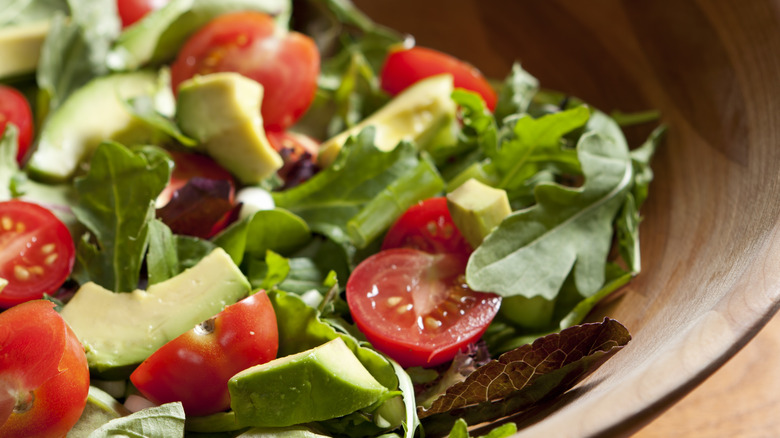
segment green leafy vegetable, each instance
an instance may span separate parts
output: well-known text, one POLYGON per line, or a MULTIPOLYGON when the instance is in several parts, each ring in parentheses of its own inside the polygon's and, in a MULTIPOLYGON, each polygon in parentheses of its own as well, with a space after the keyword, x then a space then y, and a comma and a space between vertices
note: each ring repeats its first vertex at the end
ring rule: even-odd
POLYGON ((604 268, 613 236, 612 221, 631 187, 634 173, 623 136, 616 138, 597 131, 584 134, 576 147, 585 177, 585 184, 579 188, 571 188, 546 182, 537 186, 535 192, 537 204, 527 209, 516 212, 506 218, 498 228, 490 234, 470 258, 466 274, 469 285, 475 290, 495 292, 504 296, 523 295, 529 298, 541 296, 551 300, 556 297, 565 279, 573 268, 575 283, 582 296, 590 296, 602 287, 604 280, 604 268))
POLYGON ((503 124, 505 118, 520 114, 526 113, 531 103, 534 96, 539 91, 539 81, 521 67, 519 63, 514 63, 511 72, 504 81, 499 93, 496 108, 494 112, 497 121, 503 124))
POLYGON ((170 176, 170 165, 164 153, 154 154, 135 153, 118 143, 105 142, 98 147, 92 159, 90 170, 86 175, 75 180, 75 186, 80 198, 73 209, 79 221, 85 225, 91 234, 85 234, 79 243, 77 253, 78 268, 74 275, 79 282, 93 281, 110 290, 127 293, 137 288, 141 266, 148 242, 149 224, 154 217, 154 200, 167 183, 170 176))
POLYGON ((58 12, 65 14, 68 12, 68 3, 64 0, 9 0, 0 10, 0 27, 30 23, 46 20, 58 12))
POLYGON ((179 401, 145 409, 127 416, 114 419, 92 432, 88 438, 115 438, 119 437, 136 438, 184 437, 185 416, 183 408, 179 401))
POLYGON ((452 385, 442 397, 434 401, 430 409, 419 409, 418 413, 427 433, 434 434, 448 432, 458 418, 462 418, 469 424, 476 424, 501 418, 528 408, 537 403, 561 394, 595 370, 630 341, 630 335, 624 326, 608 318, 601 323, 579 325, 538 339, 534 342, 504 354, 470 374, 464 382, 452 385))
MULTIPOLYGON (((517 432, 517 427, 515 423, 509 422, 495 428, 485 435, 480 436, 480 438, 502 438, 511 436, 517 432)), ((448 436, 451 438, 467 438, 471 437, 468 430, 468 425, 464 419, 458 419, 453 426, 453 427, 448 436)))

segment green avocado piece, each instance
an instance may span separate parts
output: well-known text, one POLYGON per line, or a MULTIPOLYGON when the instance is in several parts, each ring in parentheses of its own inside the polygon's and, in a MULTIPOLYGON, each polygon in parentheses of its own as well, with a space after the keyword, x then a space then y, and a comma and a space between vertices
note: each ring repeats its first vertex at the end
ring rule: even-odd
POLYGON ((228 383, 232 409, 239 425, 257 427, 283 427, 315 421, 320 421, 339 417, 369 406, 382 399, 389 391, 371 375, 340 337, 309 350, 276 359, 240 372, 230 379, 228 383))
POLYGON ((176 111, 176 119, 182 132, 198 141, 202 149, 216 161, 246 184, 258 183, 271 176, 282 166, 283 160, 270 144, 266 137, 260 112, 260 108, 263 96, 263 86, 257 82, 234 72, 225 72, 193 77, 179 86, 176 111))
POLYGON ((476 248, 492 230, 496 227, 512 212, 506 191, 489 186, 475 179, 469 179, 446 196, 449 211, 456 226, 472 247, 476 248))
POLYGON ((251 288, 246 278, 224 250, 217 248, 191 268, 165 281, 149 286, 148 291, 136 290, 130 293, 114 293, 94 283, 85 283, 63 308, 61 314, 85 347, 90 370, 104 378, 118 378, 126 375, 137 365, 166 343, 220 312, 226 305, 233 304, 249 294, 251 288))
POLYGON ((37 66, 42 44, 49 30, 50 22, 47 20, 30 23, 19 24, 6 27, 0 27, 0 69, 0 79, 11 77, 33 72, 37 66))
POLYGON ((32 155, 27 166, 28 171, 37 179, 53 182, 63 182, 69 180, 76 172, 81 164, 89 159, 99 144, 105 140, 113 140, 127 144, 155 142, 159 140, 160 134, 155 128, 129 112, 124 101, 131 98, 143 95, 152 95, 158 86, 157 73, 148 71, 109 75, 94 79, 76 91, 58 108, 54 112, 43 126, 36 149, 32 155))
POLYGON ((359 123, 322 143, 318 155, 318 162, 323 167, 329 166, 336 158, 349 137, 357 134, 368 126, 373 126, 376 132, 375 139, 377 148, 386 151, 393 150, 401 140, 413 141, 422 149, 434 139, 441 139, 442 131, 455 126, 456 103, 450 98, 454 89, 452 75, 444 74, 430 77, 422 80, 404 90, 379 110, 359 123))
POLYGON ((72 429, 67 434, 66 438, 87 438, 92 432, 115 418, 119 418, 130 414, 131 413, 123 404, 119 402, 107 393, 96 387, 90 386, 86 405, 79 419, 72 429))

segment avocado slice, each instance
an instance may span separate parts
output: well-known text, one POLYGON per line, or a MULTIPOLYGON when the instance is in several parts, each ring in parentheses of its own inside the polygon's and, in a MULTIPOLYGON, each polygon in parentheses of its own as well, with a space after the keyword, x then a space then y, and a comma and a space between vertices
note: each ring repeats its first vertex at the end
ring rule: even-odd
POLYGON ((0 73, 0 79, 11 77, 33 72, 37 66, 42 45, 49 30, 51 23, 47 20, 4 27, 0 27, 0 73))
POLYGON ((452 75, 444 74, 424 79, 409 87, 373 114, 351 128, 322 143, 318 155, 318 161, 321 167, 327 167, 335 160, 339 152, 350 136, 356 135, 367 126, 374 126, 376 131, 375 139, 377 148, 384 151, 393 150, 401 140, 414 141, 419 147, 424 148, 434 139, 438 139, 443 130, 454 126, 455 120, 456 105, 451 97, 454 88, 452 75))
POLYGON ((148 291, 136 290, 130 293, 114 293, 94 283, 85 283, 63 308, 61 314, 74 331, 85 348, 90 369, 104 378, 117 378, 128 375, 132 369, 164 344, 218 313, 227 305, 232 304, 247 296, 251 289, 249 282, 224 250, 217 248, 191 268, 165 281, 149 286, 148 291))
POLYGON ((123 404, 119 402, 110 395, 97 387, 90 386, 88 394, 87 403, 79 419, 72 429, 67 433, 66 438, 87 438, 92 432, 115 418, 119 418, 130 414, 131 413, 123 404))
POLYGON ((484 238, 512 212, 506 191, 498 188, 494 188, 472 178, 468 180, 447 195, 447 203, 453 222, 469 243, 474 248, 480 245, 484 238))
POLYGON ((390 392, 374 378, 340 337, 312 349, 276 359, 240 372, 230 379, 228 383, 232 409, 240 426, 266 427, 282 427, 339 417, 369 406, 379 401, 390 392))
POLYGON ((181 83, 178 93, 176 112, 176 119, 183 133, 199 141, 201 148, 216 161, 246 184, 258 183, 271 176, 283 165, 283 160, 270 144, 266 136, 260 111, 263 95, 263 86, 259 83, 234 72, 223 72, 200 76, 196 76, 181 83))
POLYGON ((125 144, 144 143, 153 143, 159 140, 161 135, 157 129, 129 112, 124 101, 142 95, 152 95, 158 87, 157 73, 148 71, 109 75, 94 79, 76 91, 54 112, 43 126, 37 146, 29 161, 27 169, 35 178, 51 182, 63 182, 69 180, 76 172, 81 164, 89 159, 96 148, 103 140, 114 140, 125 144))

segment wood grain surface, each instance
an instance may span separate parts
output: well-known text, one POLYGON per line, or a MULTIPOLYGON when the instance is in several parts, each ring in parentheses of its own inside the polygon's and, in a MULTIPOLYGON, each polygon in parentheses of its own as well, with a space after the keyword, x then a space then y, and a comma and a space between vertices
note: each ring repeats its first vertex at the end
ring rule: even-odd
MULTIPOLYGON (((734 414, 745 423, 762 418, 761 398, 769 389, 741 384, 766 372, 761 358, 778 354, 749 348, 732 363, 746 362, 733 374, 713 378, 714 392, 700 397, 700 403, 679 401, 739 351, 772 318, 780 302, 780 76, 780 0, 600 0, 594 3, 575 0, 520 1, 516 0, 365 0, 356 2, 374 19, 415 36, 418 44, 438 48, 472 62, 490 76, 502 78, 516 60, 540 79, 543 86, 575 94, 605 111, 658 109, 670 130, 666 142, 653 161, 656 177, 643 212, 642 235, 643 273, 592 316, 610 315, 625 324, 634 336, 630 344, 583 383, 555 403, 516 420, 523 427, 518 437, 626 436, 635 433, 646 436, 780 436, 727 428, 719 419, 734 414), (688 419, 686 428, 667 420, 679 414, 688 419), (734 402, 727 395, 748 393, 746 401, 734 402)), ((757 345, 776 342, 758 337, 757 345)), ((633 145, 641 137, 629 133, 633 145)))

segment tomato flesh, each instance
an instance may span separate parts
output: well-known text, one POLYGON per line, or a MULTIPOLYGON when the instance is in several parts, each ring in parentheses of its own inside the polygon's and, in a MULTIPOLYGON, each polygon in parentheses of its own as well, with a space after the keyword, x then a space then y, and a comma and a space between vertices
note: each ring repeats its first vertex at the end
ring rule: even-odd
POLYGON ((117 10, 123 29, 135 23, 140 20, 149 13, 153 11, 161 8, 167 4, 170 0, 117 0, 117 10))
POLYGON ((451 360, 457 352, 480 338, 498 311, 501 299, 498 295, 471 291, 465 284, 463 275, 464 265, 462 259, 452 254, 430 254, 416 249, 399 248, 382 251, 366 259, 353 271, 346 285, 347 300, 354 320, 358 327, 376 348, 394 359, 404 367, 419 366, 431 367, 451 360))
POLYGON ((256 12, 240 12, 221 15, 212 20, 191 37, 185 44, 171 67, 171 82, 175 93, 181 82, 198 74, 202 75, 218 72, 237 72, 262 84, 264 88, 261 110, 264 126, 271 129, 283 130, 295 123, 309 107, 315 95, 320 66, 320 56, 316 44, 308 36, 278 28, 272 17, 267 14, 256 12))
POLYGON ((422 79, 439 74, 448 73, 452 74, 455 88, 463 88, 480 94, 485 102, 488 109, 494 111, 497 101, 497 94, 486 79, 478 69, 467 63, 448 54, 424 47, 414 47, 405 49, 392 50, 386 59, 380 74, 381 88, 392 95, 396 95, 414 83, 422 79))
POLYGON ((18 146, 16 159, 19 164, 21 164, 32 141, 33 135, 33 129, 32 114, 30 106, 25 97, 17 90, 8 86, 0 85, 0 137, 5 130, 9 122, 15 125, 18 130, 18 146))
POLYGON ((7 308, 26 301, 42 298, 44 294, 52 294, 62 285, 71 273, 75 259, 75 247, 71 236, 67 228, 55 215, 45 208, 35 204, 16 200, 0 202, 0 276, 10 282, 0 292, 0 307, 7 308))
POLYGON ((0 372, 0 436, 8 438, 21 437, 26 438, 64 436, 78 420, 86 404, 89 387, 89 372, 84 349, 71 329, 53 308, 54 304, 47 301, 37 300, 18 305, 0 314, 0 372))
POLYGON ((463 259, 464 265, 471 253, 472 248, 456 227, 450 215, 445 197, 436 197, 419 202, 408 209, 391 227, 384 238, 382 246, 383 250, 394 248, 412 248, 431 253, 446 253, 455 254, 463 259))
POLYGON ((255 365, 267 362, 275 358, 278 347, 278 332, 275 314, 269 298, 264 292, 259 292, 226 308, 213 318, 164 345, 143 362, 132 374, 130 379, 142 394, 154 402, 159 404, 176 401, 181 401, 187 415, 207 415, 226 410, 230 404, 227 381, 238 372, 255 365))

